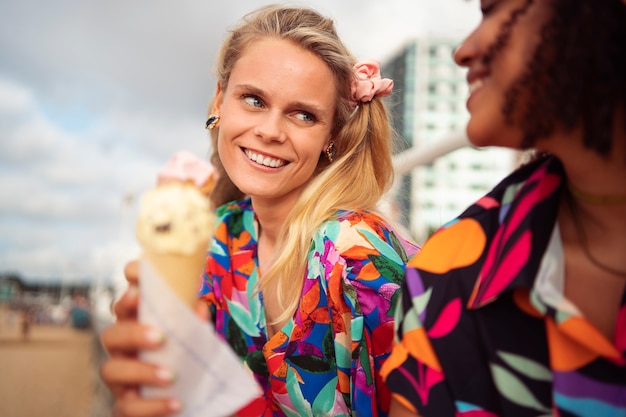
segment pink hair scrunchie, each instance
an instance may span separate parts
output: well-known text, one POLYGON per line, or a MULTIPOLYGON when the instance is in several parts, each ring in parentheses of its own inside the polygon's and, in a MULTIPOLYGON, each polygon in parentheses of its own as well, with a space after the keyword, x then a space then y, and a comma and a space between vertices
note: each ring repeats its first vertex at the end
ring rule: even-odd
POLYGON ((356 75, 356 80, 353 81, 351 88, 351 101, 354 106, 358 106, 359 103, 370 102, 376 95, 387 96, 391 94, 393 87, 393 80, 381 77, 379 61, 373 60, 369 60, 356 63, 353 67, 356 75))

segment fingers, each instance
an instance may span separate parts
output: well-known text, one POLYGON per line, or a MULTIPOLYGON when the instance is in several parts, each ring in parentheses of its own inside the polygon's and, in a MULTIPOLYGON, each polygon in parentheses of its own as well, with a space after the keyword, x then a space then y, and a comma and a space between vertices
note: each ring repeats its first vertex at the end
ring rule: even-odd
POLYGON ((198 300, 196 304, 195 309, 196 316, 205 322, 210 322, 212 318, 211 317, 211 313, 208 305, 205 301, 199 300, 198 300))
POLYGON ((138 285, 139 267, 139 260, 132 260, 125 265, 124 272, 127 280, 130 285, 138 285))
POLYGON ((140 324, 137 319, 139 301, 138 290, 139 279, 138 275, 139 265, 138 261, 134 260, 126 264, 124 272, 129 285, 127 290, 115 304, 113 308, 116 319, 116 323, 103 330, 100 336, 102 344, 111 357, 101 365, 100 372, 101 380, 109 387, 115 398, 115 404, 114 417, 152 417, 169 416, 177 413, 182 409, 180 401, 169 398, 141 398, 139 386, 143 385, 158 387, 166 387, 174 381, 175 376, 172 371, 137 359, 139 350, 157 348, 163 345, 165 338, 164 334, 157 329, 140 324))
MULTIPOLYGON (((139 391, 139 386, 166 387, 172 384, 176 376, 171 370, 138 360, 134 357, 127 357, 118 353, 103 363, 100 368, 100 378, 109 388, 115 398, 115 409, 114 416, 121 417, 149 417, 168 416, 178 412, 182 409, 180 402, 170 398, 142 398, 139 391)), ((123 325, 113 325, 120 330, 123 325)), ((116 338, 115 332, 110 332, 116 338)), ((107 339, 111 336, 103 336, 107 339)))
POLYGON ((129 284, 128 289, 113 306, 113 312, 118 321, 123 320, 136 320, 139 302, 138 289, 138 282, 139 284, 138 274, 139 264, 137 260, 129 261, 125 266, 124 273, 129 284))
POLYGON ((116 399, 114 417, 156 417, 169 416, 177 413, 182 410, 182 405, 178 400, 172 399, 145 399, 140 396, 137 390, 128 390, 123 396, 116 399))
POLYGON ((119 354, 126 356, 130 355, 135 356, 138 350, 145 349, 154 349, 160 347, 165 341, 165 335, 159 330, 155 328, 141 324, 135 321, 127 321, 123 322, 118 322, 104 329, 101 333, 100 337, 102 344, 107 351, 112 356, 119 354))
POLYGON ((103 381, 109 386, 116 397, 120 396, 128 386, 148 385, 152 386, 165 387, 170 385, 175 379, 174 371, 151 364, 140 361, 136 359, 117 357, 104 362, 100 368, 100 374, 103 381))
POLYGON ((117 321, 132 320, 136 320, 137 316, 139 301, 139 294, 137 286, 131 283, 126 291, 122 296, 114 305, 113 310, 116 317, 117 321))

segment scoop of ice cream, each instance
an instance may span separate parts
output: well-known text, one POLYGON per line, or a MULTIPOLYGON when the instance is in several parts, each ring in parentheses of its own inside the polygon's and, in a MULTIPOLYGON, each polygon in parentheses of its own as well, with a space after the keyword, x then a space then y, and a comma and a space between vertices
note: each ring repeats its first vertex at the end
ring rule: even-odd
POLYGON ((185 150, 182 150, 175 153, 168 161, 158 174, 158 179, 157 184, 160 185, 172 182, 191 182, 203 192, 206 193, 211 190, 217 178, 217 173, 214 167, 208 162, 185 150))
POLYGON ((175 182, 159 186, 144 193, 141 199, 140 210, 136 227, 137 238, 145 251, 156 253, 166 253, 188 255, 201 251, 205 252, 213 229, 215 218, 211 210, 209 201, 194 185, 175 182))

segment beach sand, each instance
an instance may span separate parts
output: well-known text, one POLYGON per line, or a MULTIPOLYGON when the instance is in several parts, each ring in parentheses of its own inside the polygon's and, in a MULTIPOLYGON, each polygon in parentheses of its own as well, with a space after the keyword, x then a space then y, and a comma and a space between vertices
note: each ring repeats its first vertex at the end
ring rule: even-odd
POLYGON ((0 417, 86 417, 98 415, 99 394, 102 390, 102 386, 98 379, 94 362, 97 341, 92 330, 78 330, 68 326, 31 326, 29 340, 22 340, 19 323, 9 324, 4 320, 0 325, 0 417))

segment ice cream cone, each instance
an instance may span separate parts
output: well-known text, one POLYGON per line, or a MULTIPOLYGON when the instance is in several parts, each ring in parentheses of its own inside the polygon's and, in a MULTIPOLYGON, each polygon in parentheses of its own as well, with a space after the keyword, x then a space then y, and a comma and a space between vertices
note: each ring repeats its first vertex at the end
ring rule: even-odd
POLYGON ((186 304, 193 307, 197 299, 201 275, 205 265, 205 259, 215 220, 214 214, 210 209, 210 202, 197 188, 189 184, 171 183, 154 188, 143 195, 137 225, 137 237, 142 246, 145 257, 154 269, 186 304))
POLYGON ((209 242, 212 235, 215 219, 208 196, 210 190, 205 187, 212 187, 216 178, 215 170, 210 164, 185 151, 175 153, 159 173, 156 187, 148 191, 142 196, 139 215, 136 227, 137 237, 143 249, 145 258, 153 268, 181 299, 184 303, 191 307, 195 306, 209 242))
POLYGON ((190 255, 183 255, 167 253, 144 252, 143 256, 150 264, 163 280, 166 282, 185 304, 192 308, 196 305, 200 286, 202 273, 205 265, 206 253, 204 250, 190 255))

